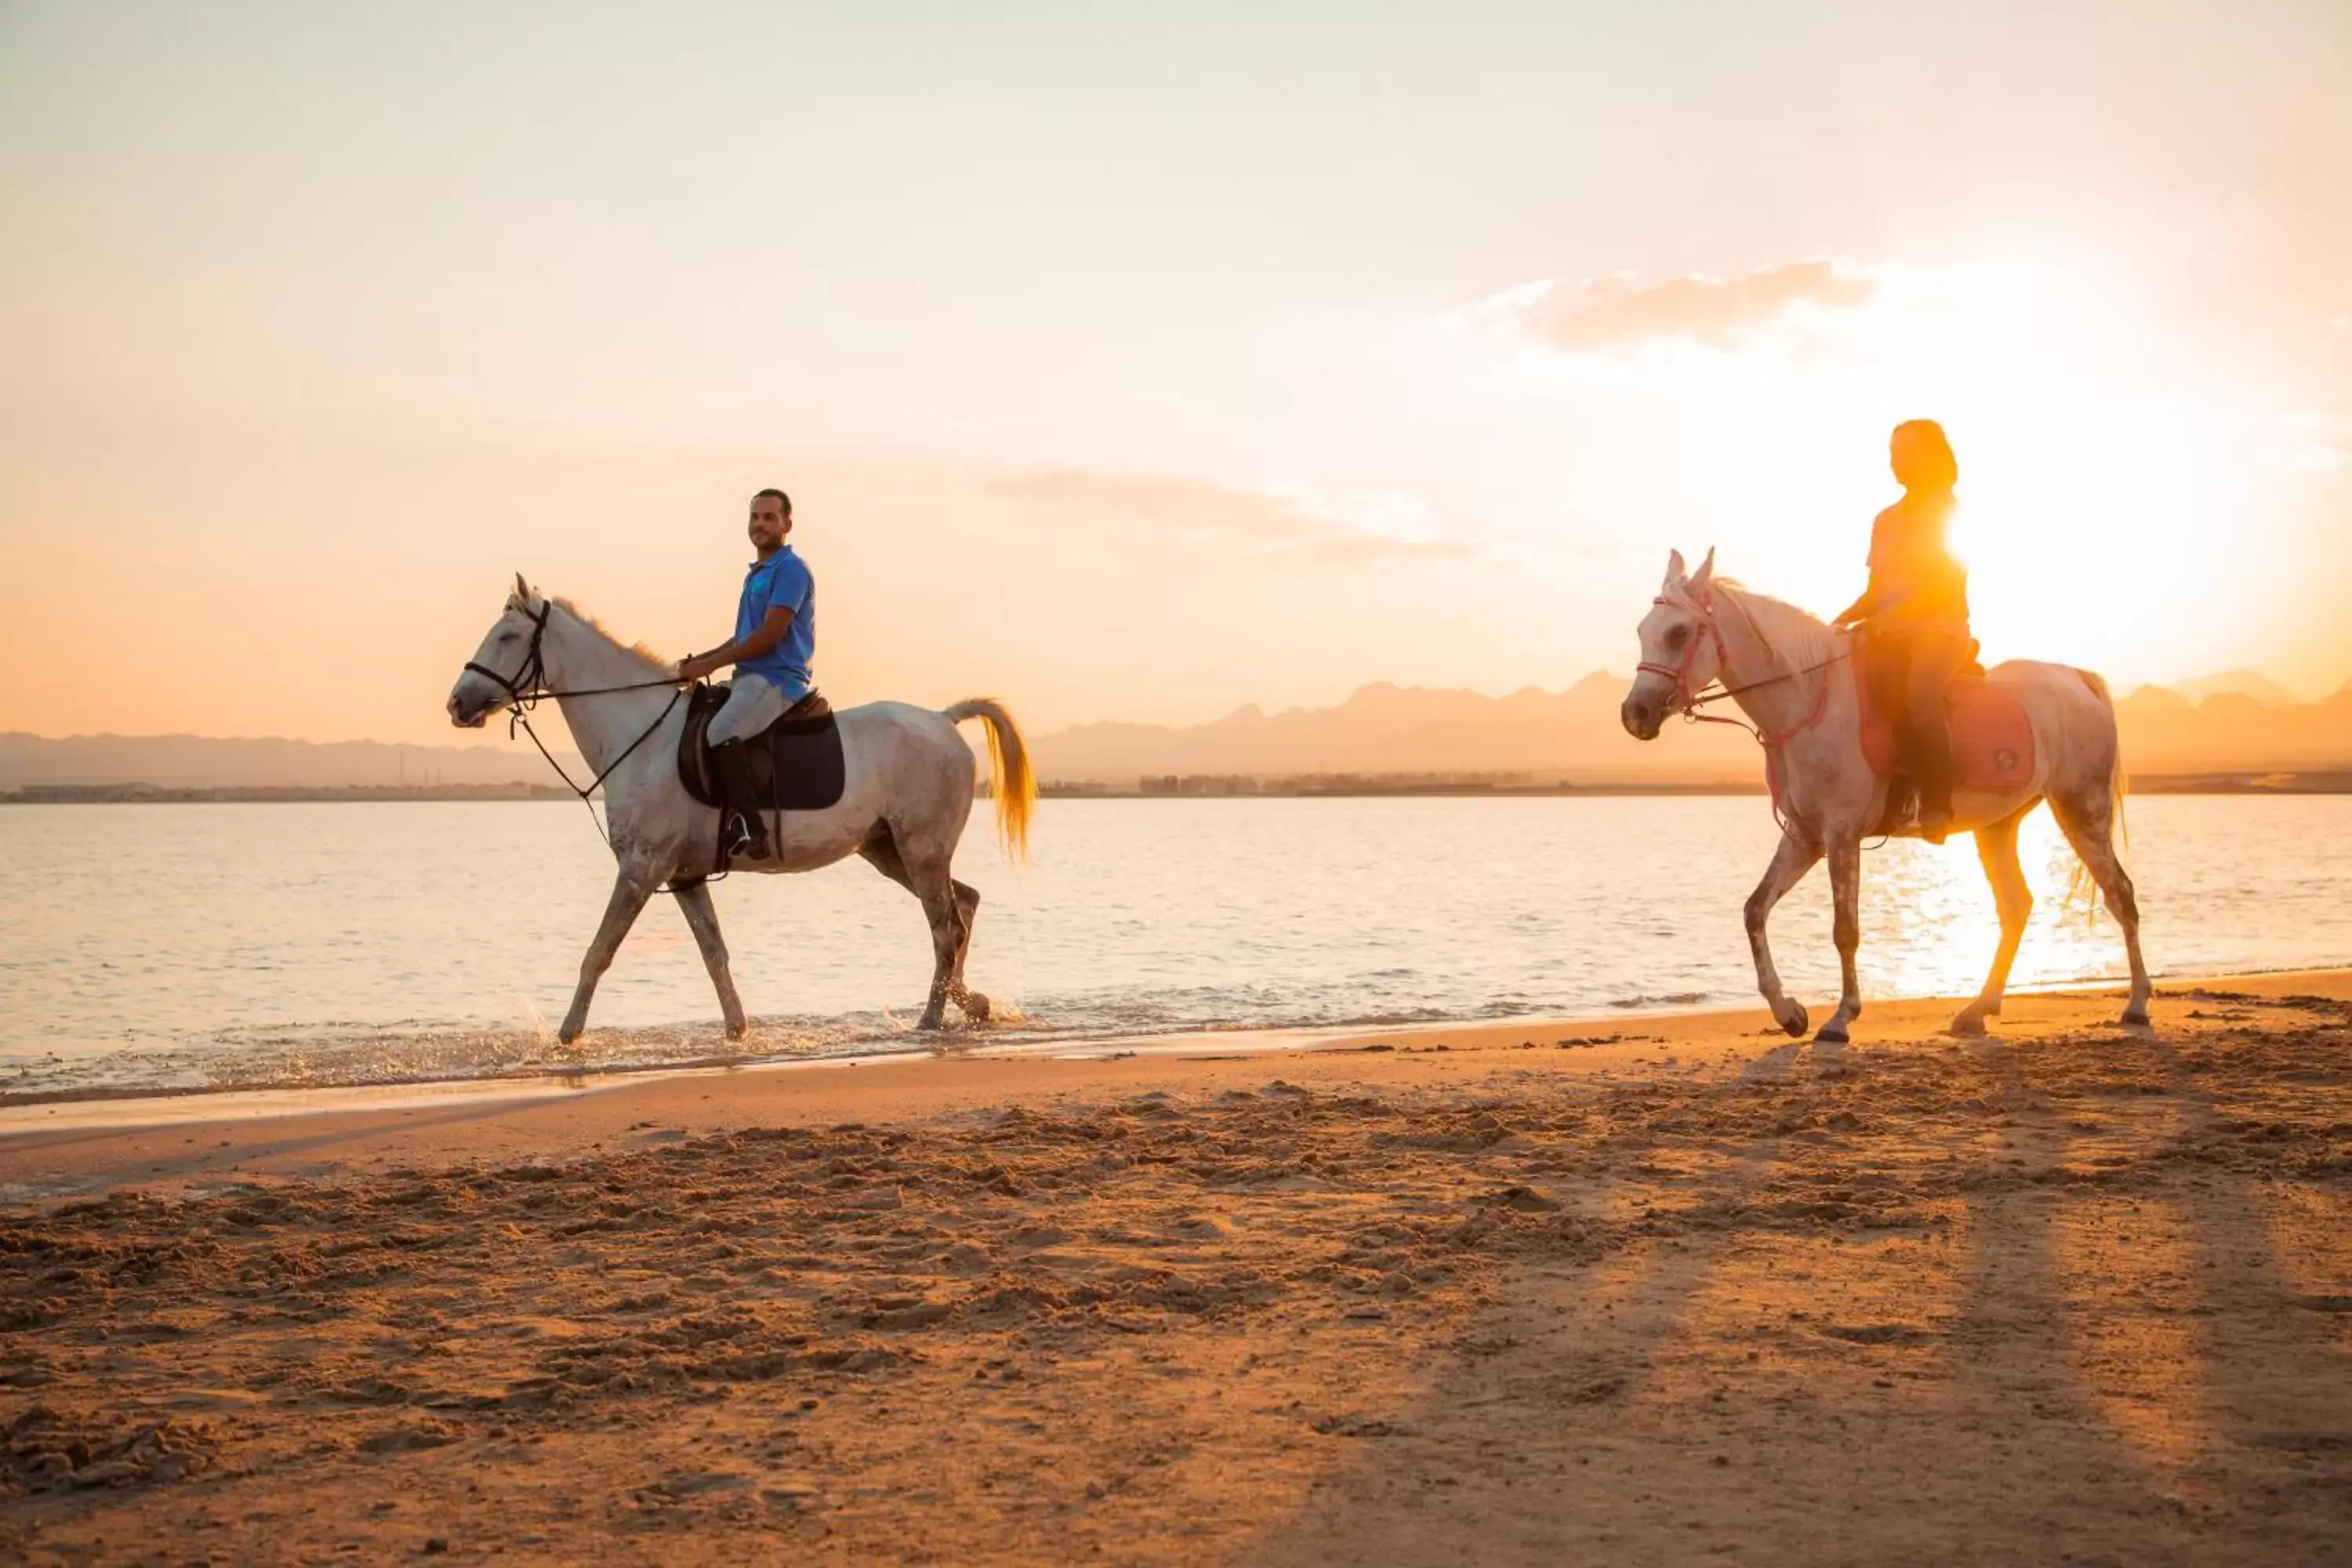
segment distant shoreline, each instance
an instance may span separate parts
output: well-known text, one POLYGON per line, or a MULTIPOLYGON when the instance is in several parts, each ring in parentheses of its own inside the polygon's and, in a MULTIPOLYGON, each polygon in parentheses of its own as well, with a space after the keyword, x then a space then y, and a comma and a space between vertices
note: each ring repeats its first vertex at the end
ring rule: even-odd
MULTIPOLYGON (((1039 791, 1045 798, 1112 800, 1600 797, 1748 797, 1765 794, 1762 782, 1662 783, 1543 783, 1485 779, 1286 779, 1264 782, 1238 777, 1155 778, 1127 786, 1048 782, 1039 791)), ((0 792, 0 805, 446 802, 565 802, 573 798, 569 790, 553 784, 402 785, 163 787, 117 783, 113 784, 35 784, 0 792)), ((2131 793, 2147 795, 2352 795, 2352 769, 2347 771, 2159 774, 2133 779, 2131 793)))
POLYGON ((344 803, 435 801, 567 801, 572 793, 560 785, 515 784, 412 785, 163 787, 131 784, 34 784, 0 792, 0 805, 248 804, 344 803))

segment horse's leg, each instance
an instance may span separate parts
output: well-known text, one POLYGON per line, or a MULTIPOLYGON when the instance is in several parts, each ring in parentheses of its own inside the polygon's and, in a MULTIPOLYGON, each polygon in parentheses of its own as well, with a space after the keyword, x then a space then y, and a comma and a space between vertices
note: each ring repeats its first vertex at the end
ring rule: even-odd
POLYGON ((573 999, 559 1033, 559 1039, 568 1046, 584 1031, 589 1006, 596 985, 612 961, 620 943, 662 879, 660 873, 642 865, 624 861, 601 924, 583 958, 573 999))
POLYGON ((2113 846, 2114 811, 2110 794, 2104 787, 2092 790, 2086 798, 2053 794, 2050 798, 2053 814, 2070 844, 2100 889, 2106 907, 2123 930, 2131 976, 2130 996, 2120 1021, 2128 1026, 2147 1026, 2151 984, 2142 955, 2135 887, 2113 846))
POLYGON ((1859 942, 1860 842, 1858 837, 1843 834, 1832 843, 1828 855, 1833 900, 1833 939, 1840 956, 1843 993, 1838 1009, 1814 1037, 1816 1045, 1840 1046, 1849 1042, 1848 1026, 1863 1013, 1856 963, 1859 942))
POLYGON ((882 874, 911 893, 916 890, 898 849, 894 837, 887 824, 878 824, 858 848, 857 853, 882 874))
POLYGON ((962 916, 961 900, 943 857, 921 856, 910 868, 892 831, 884 824, 861 845, 858 853, 886 876, 916 895, 921 902, 935 942, 935 973, 927 1005, 918 1026, 927 1030, 943 1027, 945 1003, 955 999, 971 1018, 986 1018, 989 1005, 985 998, 964 989, 961 980, 961 957, 969 939, 970 924, 962 916))
POLYGON ((729 1037, 740 1040, 748 1032, 747 1019, 730 973, 729 955, 718 922, 713 900, 706 882, 696 881, 675 887, 674 892, 679 908, 694 935, 720 1003, 729 1037))
POLYGON ((934 1029, 943 1026, 945 1005, 951 999, 961 1005, 966 995, 956 973, 966 929, 961 920, 951 879, 942 856, 935 864, 919 859, 908 868, 930 927, 934 945, 935 971, 926 1009, 918 1027, 934 1029))
POLYGON ((957 913, 961 929, 953 973, 954 983, 961 990, 961 1003, 969 1018, 983 1022, 990 1016, 991 1004, 986 996, 963 987, 964 973, 981 896, 977 889, 967 884, 951 880, 957 913))
POLYGON ((1986 1017, 2000 1015, 2012 964, 2033 907, 2033 900, 2019 862, 2017 844, 2020 825, 2032 808, 2031 805, 2000 821, 1976 828, 1974 835, 1980 861, 1993 893, 2000 925, 2000 935, 1993 963, 1979 997, 1952 1021, 1949 1031, 1956 1036, 1977 1037, 1986 1033, 1986 1017))
POLYGON ((1802 1037, 1809 1024, 1805 1007, 1786 996, 1769 949, 1766 928, 1771 912, 1782 897, 1801 880, 1821 857, 1821 851, 1785 833, 1765 874, 1745 905, 1745 921, 1759 990, 1778 1025, 1792 1037, 1802 1037))

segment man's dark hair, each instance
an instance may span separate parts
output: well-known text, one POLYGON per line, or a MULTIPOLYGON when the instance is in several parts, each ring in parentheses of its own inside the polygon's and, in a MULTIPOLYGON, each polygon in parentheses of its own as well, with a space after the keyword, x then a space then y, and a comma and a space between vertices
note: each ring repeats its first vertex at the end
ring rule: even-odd
POLYGON ((757 491, 751 500, 755 501, 772 497, 778 500, 783 519, 788 521, 793 518, 793 509, 791 500, 784 490, 771 487, 757 491))

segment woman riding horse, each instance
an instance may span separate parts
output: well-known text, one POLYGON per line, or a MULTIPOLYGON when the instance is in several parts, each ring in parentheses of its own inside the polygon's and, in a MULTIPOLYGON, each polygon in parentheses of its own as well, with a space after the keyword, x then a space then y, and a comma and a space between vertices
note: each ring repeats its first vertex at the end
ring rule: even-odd
POLYGON ((1947 701, 1953 679, 1975 657, 1968 607, 1966 567, 1952 554, 1946 533, 1957 503, 1958 462, 1944 432, 1933 420, 1913 420, 1896 426, 1890 440, 1890 466, 1906 494, 1878 515, 1874 524, 1867 589, 1833 624, 1864 626, 1901 742, 1919 788, 1921 837, 1942 844, 1953 819, 1954 771, 1947 701))

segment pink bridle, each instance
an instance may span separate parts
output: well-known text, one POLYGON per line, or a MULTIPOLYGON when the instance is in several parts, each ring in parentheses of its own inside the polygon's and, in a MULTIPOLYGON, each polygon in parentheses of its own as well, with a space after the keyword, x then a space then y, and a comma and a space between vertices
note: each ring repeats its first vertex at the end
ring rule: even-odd
POLYGON ((1655 673, 1671 678, 1675 683, 1671 710, 1695 719, 1705 717, 1696 712, 1704 699, 1689 686, 1688 677, 1704 642, 1712 641, 1716 647, 1719 672, 1728 660, 1715 618, 1712 597, 1689 604, 1661 595, 1654 599, 1654 605, 1678 609, 1694 616, 1697 631, 1689 638, 1680 663, 1674 666, 1645 660, 1636 665, 1637 673, 1655 673))
MULTIPOLYGON (((1671 708, 1691 721, 1728 724, 1748 731, 1768 752, 1775 751, 1820 723, 1827 712, 1830 681, 1821 681, 1812 710, 1804 721, 1779 735, 1767 735, 1760 728, 1732 719, 1700 712, 1702 706, 1792 678, 1785 674, 1738 688, 1727 685, 1712 693, 1692 689, 1688 678, 1703 643, 1712 641, 1717 654, 1718 681, 1729 660, 1715 616, 1715 603, 1710 595, 1696 601, 1680 601, 1661 595, 1654 599, 1654 605, 1681 610, 1694 616, 1696 627, 1679 663, 1674 666, 1645 660, 1636 665, 1637 673, 1655 673, 1671 678, 1675 682, 1671 708)), ((1825 665, 1794 674, 1817 673, 1825 665)), ((1835 663, 1846 656, 1842 654, 1827 663, 1835 663)))

